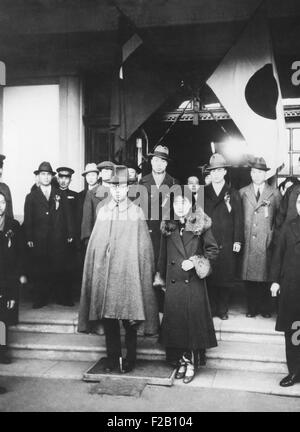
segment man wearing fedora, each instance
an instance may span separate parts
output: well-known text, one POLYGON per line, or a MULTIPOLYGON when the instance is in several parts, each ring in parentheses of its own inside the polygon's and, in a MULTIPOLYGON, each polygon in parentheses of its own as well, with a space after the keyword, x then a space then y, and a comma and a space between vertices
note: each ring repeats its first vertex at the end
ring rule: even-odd
POLYGON ((241 199, 238 192, 227 184, 224 178, 227 172, 228 164, 221 154, 216 153, 211 156, 209 164, 206 170, 210 172, 211 180, 211 184, 207 185, 204 190, 204 206, 206 214, 212 219, 212 232, 219 246, 219 255, 213 267, 213 271, 211 275, 208 279, 208 290, 211 306, 213 316, 218 316, 224 320, 228 319, 228 311, 230 295, 230 289, 236 277, 237 255, 240 253, 243 241, 243 219, 241 199))
POLYGON ((245 282, 247 298, 247 317, 254 317, 260 313, 263 317, 267 318, 271 316, 271 295, 269 289, 270 282, 269 275, 269 271, 275 222, 276 215, 279 208, 281 197, 280 192, 266 182, 266 174, 269 169, 266 164, 265 160, 261 157, 255 157, 250 164, 251 170, 250 172, 252 183, 244 188, 240 189, 240 195, 243 203, 244 221, 244 230, 245 244, 243 253, 242 268, 242 278, 245 282))
POLYGON ((6 212, 8 216, 13 218, 13 211, 12 198, 11 194, 10 189, 7 184, 1 181, 3 172, 3 167, 4 161, 6 158, 6 156, 1 154, 0 155, 0 193, 3 193, 6 197, 7 203, 7 207, 6 212))
MULTIPOLYGON (((166 186, 170 188, 179 182, 167 173, 167 167, 170 160, 169 155, 169 150, 166 146, 158 145, 153 152, 148 155, 151 159, 152 172, 149 174, 142 177, 139 184, 145 187, 147 191, 147 203, 142 203, 142 207, 148 210, 146 215, 148 227, 152 242, 154 251, 155 266, 156 268, 159 255, 161 234, 160 229, 161 222, 165 217, 169 219, 170 199, 163 192, 163 187, 166 186), (156 214, 152 215, 152 210, 156 210, 156 214)), ((163 313, 164 303, 164 293, 162 289, 158 288, 157 291, 157 296, 160 313, 163 313)), ((146 196, 143 193, 142 196, 146 196)))
POLYGON ((85 199, 87 192, 94 188, 97 185, 98 181, 99 171, 97 167, 96 163, 90 163, 86 164, 85 169, 82 174, 85 180, 85 185, 84 189, 79 192, 78 197, 78 201, 77 216, 79 227, 79 233, 81 230, 81 226, 83 214, 83 208, 85 199))
POLYGON ((110 161, 103 161, 96 166, 99 172, 99 177, 98 184, 94 186, 91 190, 87 191, 84 202, 83 209, 82 221, 81 226, 81 240, 86 244, 87 244, 93 229, 96 218, 98 205, 99 203, 109 196, 109 185, 107 182, 112 176, 114 168, 114 163, 110 161))
POLYGON ((99 208, 95 225, 88 244, 85 260, 78 323, 78 329, 82 332, 89 332, 95 324, 101 320, 104 326, 107 352, 107 360, 104 365, 107 373, 117 369, 121 372, 128 372, 134 368, 136 359, 137 329, 143 322, 145 334, 156 334, 158 329, 158 313, 156 300, 152 285, 154 270, 153 249, 142 209, 127 198, 129 181, 127 168, 123 166, 115 166, 115 175, 108 181, 111 192, 110 199, 99 208), (125 329, 125 343, 127 350, 127 355, 124 362, 122 358, 120 331, 120 323, 121 319, 125 329))
POLYGON ((69 207, 70 215, 72 219, 72 224, 74 228, 74 241, 68 244, 68 248, 66 250, 66 254, 64 258, 65 264, 65 270, 62 274, 59 281, 61 287, 60 292, 62 293, 61 302, 63 305, 70 306, 74 305, 73 301, 76 282, 79 280, 79 275, 77 263, 79 259, 78 255, 79 249, 79 241, 80 237, 79 232, 76 228, 78 228, 78 223, 77 219, 78 215, 78 193, 69 188, 74 172, 73 168, 65 167, 59 167, 57 170, 57 180, 59 189, 66 199, 69 207))
POLYGON ((38 176, 39 186, 37 187, 26 196, 24 211, 24 226, 26 241, 31 255, 32 275, 34 286, 34 308, 40 308, 47 304, 52 300, 58 303, 62 303, 62 293, 58 291, 60 279, 65 267, 64 257, 66 256, 69 244, 72 243, 74 236, 74 227, 72 223, 72 219, 67 200, 63 192, 51 185, 52 178, 55 174, 49 162, 42 162, 34 174, 38 176))

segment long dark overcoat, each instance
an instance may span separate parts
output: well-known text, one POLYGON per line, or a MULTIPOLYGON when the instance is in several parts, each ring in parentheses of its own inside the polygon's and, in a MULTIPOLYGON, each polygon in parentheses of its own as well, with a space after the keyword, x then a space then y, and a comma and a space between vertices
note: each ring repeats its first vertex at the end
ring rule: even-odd
POLYGON ((68 238, 74 238, 74 228, 67 200, 64 194, 60 191, 52 186, 49 200, 47 200, 40 188, 36 188, 26 196, 24 210, 24 225, 26 242, 33 241, 34 247, 29 250, 31 254, 32 274, 40 275, 48 271, 59 272, 64 271, 65 267, 65 257, 68 253, 69 249, 68 238))
POLYGON ((0 313, 0 322, 2 320, 8 324, 15 324, 18 319, 19 280, 20 277, 23 273, 23 264, 24 242, 19 222, 7 216, 6 217, 3 231, 0 231, 0 313), (13 310, 7 310, 6 305, 7 300, 15 300, 16 304, 13 310))
POLYGON ((162 325, 162 340, 165 346, 169 348, 200 349, 213 347, 217 345, 207 292, 206 281, 197 276, 195 269, 185 272, 181 267, 183 261, 195 255, 203 255, 210 260, 216 259, 218 252, 218 247, 210 229, 211 223, 210 219, 202 212, 197 218, 192 232, 184 230, 181 238, 177 222, 174 230, 170 230, 168 222, 162 222, 162 236, 158 266, 159 272, 166 282, 165 304, 162 325))
POLYGON ((242 263, 242 280, 249 281, 265 282, 269 281, 270 262, 272 251, 271 245, 273 238, 275 223, 275 218, 280 204, 281 196, 279 191, 266 183, 258 202, 256 200, 255 191, 252 183, 239 191, 243 203, 244 223, 244 237, 245 241, 244 245, 242 263))
POLYGON ((96 219, 98 208, 98 206, 102 201, 105 202, 109 199, 110 195, 109 187, 100 184, 89 190, 86 192, 84 201, 83 206, 81 226, 81 240, 86 240, 86 241, 90 238, 96 219))
POLYGON ((155 294, 152 286, 154 269, 153 249, 147 227, 142 210, 127 199, 117 206, 113 201, 99 208, 96 222, 89 241, 86 253, 83 276, 79 313, 78 330, 84 332, 92 331, 92 323, 105 318, 144 321, 144 332, 148 334, 156 334, 158 330, 158 309, 155 294))
POLYGON ((293 322, 297 321, 300 322, 300 235, 300 216, 286 223, 282 230, 273 255, 270 274, 270 281, 280 283, 279 307, 276 325, 276 330, 281 331, 291 331, 293 322))
MULTIPOLYGON (((147 193, 147 202, 142 202, 142 207, 147 209, 146 214, 147 223, 153 246, 154 253, 155 265, 157 265, 158 255, 159 257, 161 231, 160 233, 160 224, 164 216, 164 209, 167 213, 166 218, 170 220, 170 214, 168 218, 168 208, 170 208, 170 200, 167 196, 162 193, 160 195, 160 190, 162 190, 164 186, 171 187, 179 182, 171 176, 167 172, 160 188, 157 188, 154 178, 151 171, 151 173, 142 177, 139 184, 146 187, 147 193), (154 215, 154 209, 158 210, 154 215)), ((141 196, 144 197, 143 193, 141 196)))
POLYGON ((219 249, 219 254, 217 259, 214 263, 214 270, 210 278, 211 282, 216 285, 221 285, 225 283, 231 282, 236 278, 237 262, 237 254, 233 252, 233 243, 238 242, 243 243, 244 232, 243 231, 243 215, 241 199, 238 192, 234 189, 225 184, 218 196, 216 194, 211 184, 204 188, 204 207, 206 214, 212 219, 212 232, 214 237, 217 242, 219 249), (224 200, 228 197, 231 210, 230 212, 224 200))

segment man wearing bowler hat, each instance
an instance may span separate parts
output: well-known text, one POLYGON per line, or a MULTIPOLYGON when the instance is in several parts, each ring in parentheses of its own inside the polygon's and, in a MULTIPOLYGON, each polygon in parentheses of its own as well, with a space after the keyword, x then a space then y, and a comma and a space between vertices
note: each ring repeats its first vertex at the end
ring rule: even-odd
POLYGON ((128 171, 129 178, 130 184, 138 184, 138 176, 141 172, 141 169, 133 159, 129 159, 123 163, 127 167, 128 171))
MULTIPOLYGON (((169 155, 169 150, 166 146, 158 145, 153 152, 148 155, 151 159, 152 172, 150 174, 143 176, 139 183, 147 189, 147 193, 148 203, 142 203, 142 207, 148 210, 146 215, 147 219, 148 227, 152 242, 154 251, 155 267, 157 263, 159 255, 161 234, 160 229, 161 222, 165 217, 169 220, 170 216, 168 210, 170 207, 170 195, 163 192, 165 186, 170 188, 179 182, 167 173, 167 167, 170 160, 169 155), (156 210, 156 214, 153 214, 153 210, 156 210)), ((159 287, 157 290, 157 295, 159 306, 159 311, 163 314, 164 302, 164 292, 159 287)), ((141 195, 143 198, 144 194, 141 195)))
POLYGON ((6 197, 7 203, 7 207, 6 212, 8 216, 13 218, 13 213, 12 198, 10 190, 8 186, 8 185, 3 182, 1 182, 3 171, 3 167, 4 161, 6 158, 7 157, 1 154, 0 155, 0 193, 3 193, 6 197))
POLYGON ((49 162, 42 162, 34 174, 38 176, 39 186, 37 187, 26 196, 24 212, 24 226, 27 245, 31 255, 32 269, 32 274, 34 285, 34 308, 40 308, 47 304, 52 300, 60 304, 64 303, 60 285, 61 277, 65 270, 65 263, 64 258, 67 252, 69 244, 72 243, 74 236, 74 228, 72 223, 72 219, 67 200, 63 192, 51 185, 52 178, 55 174, 49 162))
POLYGON ((85 261, 78 322, 78 329, 82 332, 90 332, 93 325, 101 320, 104 326, 107 352, 107 359, 104 365, 107 372, 118 370, 123 373, 128 372, 134 368, 136 359, 137 329, 140 325, 144 325, 143 332, 149 335, 158 333, 158 313, 156 300, 152 285, 154 270, 153 251, 151 241, 142 210, 127 197, 129 180, 127 168, 123 166, 115 166, 114 174, 108 182, 110 186, 111 194, 109 199, 99 208, 94 228, 88 244, 85 261), (126 360, 122 360, 120 325, 121 319, 125 329, 125 345, 127 349, 126 360))
POLYGON ((275 220, 279 208, 281 197, 280 192, 266 182, 266 174, 269 169, 266 164, 265 160, 261 157, 255 157, 250 164, 252 183, 244 188, 240 189, 240 195, 242 200, 244 216, 244 236, 245 240, 244 245, 242 265, 242 278, 245 282, 247 298, 247 317, 251 318, 260 313, 263 317, 268 318, 271 316, 271 295, 269 290, 270 280, 269 271, 272 248, 275 220))
POLYGON ((112 176, 114 168, 114 163, 110 161, 103 161, 96 166, 99 171, 99 183, 93 188, 87 192, 84 202, 83 209, 83 213, 81 227, 81 241, 82 239, 86 245, 89 239, 95 223, 98 205, 99 203, 109 196, 109 185, 107 182, 112 176))
POLYGON ((223 320, 228 319, 228 312, 231 287, 236 277, 237 255, 241 250, 243 239, 243 219, 241 199, 238 192, 227 184, 224 178, 227 172, 228 164, 221 154, 216 153, 211 156, 209 164, 206 170, 210 172, 212 182, 204 188, 204 206, 206 214, 212 219, 212 232, 219 246, 219 255, 213 267, 213 271, 207 280, 208 284, 208 290, 211 306, 213 316, 218 316, 223 320))

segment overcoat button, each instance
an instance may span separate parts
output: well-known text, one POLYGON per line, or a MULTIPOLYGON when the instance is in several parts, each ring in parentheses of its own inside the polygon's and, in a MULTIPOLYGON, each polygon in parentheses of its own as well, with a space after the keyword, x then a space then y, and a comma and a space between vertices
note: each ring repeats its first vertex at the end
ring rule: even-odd
POLYGON ((175 280, 171 280, 171 283, 175 283, 175 280))
POLYGON ((189 282, 189 280, 185 280, 185 283, 188 284, 189 282))
POLYGON ((171 261, 171 264, 174 265, 175 265, 175 261, 171 261))
POLYGON ((46 212, 46 215, 49 215, 49 212, 46 212))

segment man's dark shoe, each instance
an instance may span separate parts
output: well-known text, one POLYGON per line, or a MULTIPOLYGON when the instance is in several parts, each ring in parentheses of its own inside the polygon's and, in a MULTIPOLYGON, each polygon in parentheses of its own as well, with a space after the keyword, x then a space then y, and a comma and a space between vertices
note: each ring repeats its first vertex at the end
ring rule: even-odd
POLYGON ((223 313, 225 314, 222 314, 219 316, 221 320, 228 320, 229 318, 227 313, 223 313))
POLYGON ((263 312, 262 317, 266 318, 270 318, 273 316, 269 313, 264 313, 263 312))
POLYGON ((102 359, 103 363, 103 368, 105 373, 112 373, 117 371, 118 369, 118 363, 115 361, 109 360, 108 358, 104 358, 102 359))
POLYGON ((3 387, 0 386, 0 394, 3 394, 7 393, 7 389, 3 387))
POLYGON ((280 386, 285 387, 293 386, 295 383, 300 382, 300 376, 296 374, 289 374, 280 381, 280 386))
POLYGON ((135 363, 132 361, 130 361, 126 359, 124 359, 122 363, 122 369, 120 369, 120 372, 123 373, 127 373, 131 372, 134 368, 135 367, 135 363))
POLYGON ((256 314, 250 313, 248 312, 246 315, 247 318, 252 318, 256 317, 256 314))

